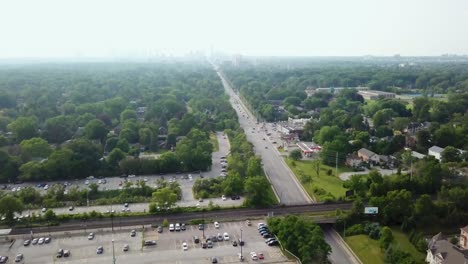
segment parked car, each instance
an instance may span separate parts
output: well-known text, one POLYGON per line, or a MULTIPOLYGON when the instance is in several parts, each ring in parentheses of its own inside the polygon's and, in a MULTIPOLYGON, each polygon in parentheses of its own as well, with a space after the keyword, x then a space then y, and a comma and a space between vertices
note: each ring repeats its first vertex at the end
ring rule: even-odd
POLYGON ((34 238, 32 241, 32 244, 35 245, 38 243, 38 238, 34 238))
POLYGON ((213 248, 213 242, 210 240, 207 241, 208 248, 213 248))
POLYGON ((94 238, 94 233, 89 233, 88 238, 88 240, 93 240, 94 238))
POLYGON ((169 227, 169 231, 171 232, 175 230, 174 225, 175 224, 170 224, 169 227))
POLYGON ((264 254, 262 253, 258 253, 258 258, 262 260, 263 258, 264 260, 264 254))
POLYGON ((184 231, 186 230, 186 226, 185 223, 182 223, 180 227, 181 230, 184 231))
POLYGON ((50 237, 46 237, 44 240, 44 241, 46 244, 50 243, 51 239, 50 237))
POLYGON ((135 237, 136 235, 136 230, 131 230, 131 237, 135 237))
POLYGON ((206 245, 208 244, 204 242, 202 244, 202 248, 205 249, 209 246, 206 245))
POLYGON ((157 231, 158 233, 162 233, 163 231, 163 227, 162 226, 158 226, 157 231))
POLYGON ((149 240, 144 242, 144 246, 153 246, 157 244, 155 240, 149 240))
POLYGON ((104 246, 99 246, 96 251, 97 254, 102 254, 104 250, 103 247, 104 246))
POLYGON ((198 236, 195 236, 193 237, 194 243, 198 244, 200 241, 198 236))
POLYGON ((129 246, 130 245, 126 244, 123 246, 123 250, 124 252, 129 251, 129 246))
POLYGON ((44 239, 42 236, 40 239, 39 237, 38 244, 40 245, 44 244, 44 239))
POLYGON ((204 224, 199 224, 198 227, 199 230, 204 230, 204 224))
POLYGON ((177 223, 175 225, 175 231, 180 231, 181 230, 180 225, 181 224, 177 223))
POLYGON ((64 253, 64 250, 63 249, 59 249, 57 252, 56 257, 58 258, 62 258, 64 253))
POLYGON ((274 240, 273 240, 267 243, 269 246, 274 246, 279 244, 279 243, 276 239, 274 240))
POLYGON ((240 246, 244 246, 245 245, 245 241, 240 239, 241 238, 238 239, 239 243, 240 246))
POLYGON ((227 232, 226 231, 223 235, 224 241, 229 241, 230 238, 227 232))
POLYGON ((64 250, 63 253, 63 257, 69 257, 71 254, 70 250, 64 250))
POLYGON ((31 244, 31 240, 25 240, 23 243, 24 246, 29 246, 31 244))
POLYGON ((219 241, 223 241, 224 239, 222 235, 220 234, 222 233, 218 233, 217 236, 217 237, 219 241))
POLYGON ((254 260, 258 260, 258 257, 256 253, 254 252, 250 252, 251 259, 254 260))
POLYGON ((20 254, 17 254, 15 258, 15 262, 21 262, 22 261, 24 257, 23 254, 19 253, 20 254))
POLYGON ((182 249, 185 251, 189 250, 188 249, 188 244, 185 242, 183 242, 182 245, 182 249))
POLYGON ((236 240, 233 240, 232 243, 233 246, 236 247, 238 246, 236 245, 238 245, 236 240))
POLYGON ((250 220, 246 220, 246 224, 247 226, 251 226, 252 225, 250 220))
POLYGON ((214 222, 214 227, 217 229, 219 229, 220 225, 219 226, 219 222, 214 222))
POLYGON ((218 263, 217 258, 216 257, 212 257, 211 259, 211 263, 218 263))

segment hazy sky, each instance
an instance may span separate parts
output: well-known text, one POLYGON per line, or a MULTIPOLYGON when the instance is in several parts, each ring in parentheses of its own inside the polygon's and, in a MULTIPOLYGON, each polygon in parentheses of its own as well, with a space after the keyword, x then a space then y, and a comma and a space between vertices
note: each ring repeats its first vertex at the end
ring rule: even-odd
POLYGON ((236 0, 231 1, 215 0, 173 0, 157 1, 79 0, 75 1, 55 0, 0 0, 0 57, 114 56, 127 54, 166 53, 180 54, 199 49, 209 50, 211 46, 216 50, 249 55, 306 55, 310 56, 349 55, 392 55, 398 53, 402 55, 438 55, 446 53, 468 54, 468 0, 334 0, 274 1, 236 0))

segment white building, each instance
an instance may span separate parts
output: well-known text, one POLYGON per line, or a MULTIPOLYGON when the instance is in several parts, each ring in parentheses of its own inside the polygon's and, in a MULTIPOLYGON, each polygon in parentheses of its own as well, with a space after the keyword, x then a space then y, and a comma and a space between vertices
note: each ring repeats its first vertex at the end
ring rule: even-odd
POLYGON ((434 145, 434 146, 430 147, 428 151, 428 155, 431 156, 435 157, 437 160, 441 161, 441 155, 444 150, 444 148, 440 148, 440 147, 434 145))

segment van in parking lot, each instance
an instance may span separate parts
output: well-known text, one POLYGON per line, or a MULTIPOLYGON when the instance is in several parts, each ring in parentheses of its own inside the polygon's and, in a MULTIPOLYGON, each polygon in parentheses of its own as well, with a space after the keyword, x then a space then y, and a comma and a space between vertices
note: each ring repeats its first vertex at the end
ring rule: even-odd
POLYGON ((169 227, 169 231, 172 232, 175 230, 174 225, 175 224, 170 224, 169 227))

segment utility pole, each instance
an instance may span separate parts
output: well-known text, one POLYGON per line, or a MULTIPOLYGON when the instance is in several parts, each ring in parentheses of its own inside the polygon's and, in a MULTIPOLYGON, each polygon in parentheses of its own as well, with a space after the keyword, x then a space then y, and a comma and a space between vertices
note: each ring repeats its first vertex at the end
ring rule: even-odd
POLYGON ((113 264, 117 263, 116 262, 115 253, 115 249, 114 242, 115 242, 113 238, 112 241, 112 248, 113 260, 113 264))
POLYGON ((335 174, 337 178, 338 176, 338 152, 336 152, 336 163, 335 174))
POLYGON ((410 173, 410 181, 412 181, 413 173, 413 161, 411 156, 411 160, 410 173))

